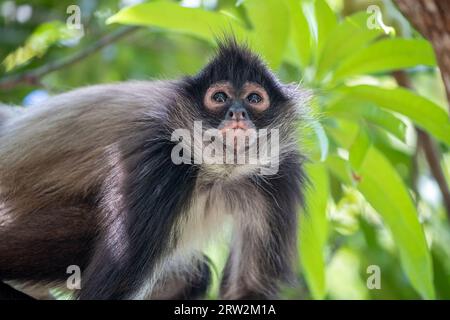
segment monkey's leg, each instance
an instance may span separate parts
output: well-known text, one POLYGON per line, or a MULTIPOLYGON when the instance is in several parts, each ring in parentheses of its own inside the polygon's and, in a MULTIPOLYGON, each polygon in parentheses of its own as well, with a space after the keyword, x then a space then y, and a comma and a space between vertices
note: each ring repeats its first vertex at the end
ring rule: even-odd
POLYGON ((165 300, 191 300, 204 298, 209 286, 211 278, 211 272, 209 266, 209 260, 205 255, 203 257, 197 260, 194 264, 189 266, 187 269, 171 271, 156 283, 155 288, 151 294, 147 297, 148 299, 165 300))
POLYGON ((291 163, 285 163, 281 165, 279 174, 262 178, 253 181, 262 196, 264 204, 262 212, 257 209, 253 212, 245 212, 237 217, 237 221, 231 253, 226 265, 221 287, 221 297, 225 299, 268 299, 277 297, 280 284, 294 280, 292 268, 296 260, 297 224, 297 212, 300 199, 300 188, 302 177, 299 164, 293 158, 291 163), (252 217, 250 222, 248 217, 252 217))

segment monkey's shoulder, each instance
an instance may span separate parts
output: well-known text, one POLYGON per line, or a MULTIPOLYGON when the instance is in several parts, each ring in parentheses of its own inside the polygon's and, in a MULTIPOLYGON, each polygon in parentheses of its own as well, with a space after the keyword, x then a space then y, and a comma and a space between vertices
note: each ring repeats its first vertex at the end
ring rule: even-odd
POLYGON ((56 109, 59 111, 70 110, 75 110, 87 112, 91 109, 91 113, 100 113, 104 110, 114 113, 117 112, 147 111, 153 108, 165 109, 163 108, 175 99, 177 82, 173 81, 128 81, 118 83, 94 85, 80 88, 57 95, 43 102, 42 106, 37 106, 37 108, 56 109))

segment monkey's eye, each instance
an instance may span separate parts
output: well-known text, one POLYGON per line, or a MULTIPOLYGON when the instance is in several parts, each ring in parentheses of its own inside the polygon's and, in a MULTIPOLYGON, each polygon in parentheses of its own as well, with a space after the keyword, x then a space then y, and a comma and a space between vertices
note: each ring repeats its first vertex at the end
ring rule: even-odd
POLYGON ((247 98, 248 102, 252 104, 257 104, 261 102, 262 101, 262 97, 258 94, 256 93, 252 93, 247 96, 247 98))
POLYGON ((221 92, 216 92, 212 97, 213 100, 217 103, 225 103, 227 101, 228 97, 225 92, 219 91, 221 92))

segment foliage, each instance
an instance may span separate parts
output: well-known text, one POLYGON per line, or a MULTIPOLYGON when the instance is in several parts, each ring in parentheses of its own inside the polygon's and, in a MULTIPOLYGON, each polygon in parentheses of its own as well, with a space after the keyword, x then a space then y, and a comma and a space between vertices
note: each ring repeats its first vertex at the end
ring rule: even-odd
MULTIPOLYGON (((450 298, 450 253, 448 247, 450 232, 444 210, 438 199, 430 199, 429 190, 423 188, 424 183, 435 185, 421 156, 417 152, 415 126, 421 128, 437 140, 446 155, 442 161, 449 173, 448 149, 450 142, 450 121, 446 110, 433 51, 430 44, 415 33, 411 39, 384 33, 381 28, 368 28, 368 21, 373 18, 370 13, 358 12, 342 17, 342 11, 329 7, 337 1, 311 0, 250 0, 238 1, 224 0, 210 6, 205 3, 192 9, 173 1, 150 1, 118 10, 116 1, 106 1, 106 7, 117 13, 106 19, 98 19, 89 26, 95 36, 99 30, 109 30, 119 24, 144 26, 148 28, 102 51, 100 57, 93 56, 78 64, 75 76, 73 68, 47 76, 45 84, 56 91, 88 83, 135 78, 170 76, 195 72, 204 63, 214 47, 214 38, 229 30, 260 54, 284 81, 295 81, 315 92, 310 112, 299 131, 302 149, 311 157, 306 168, 312 182, 306 194, 307 211, 301 217, 299 240, 301 270, 299 278, 304 280, 309 290, 306 294, 302 289, 286 290, 285 297, 381 299, 386 298, 450 298), (406 69, 415 86, 423 88, 420 92, 399 88, 390 72, 406 69), (381 289, 369 290, 366 285, 370 265, 379 266, 381 271, 381 289)), ((18 70, 25 70, 67 54, 76 48, 50 49, 43 58, 30 61, 18 70)), ((6 96, 13 101, 24 94, 16 88, 6 96)), ((223 261, 224 252, 213 249, 213 261, 223 261)), ((91 17, 105 8, 100 6, 91 10, 91 17)), ((26 59, 44 54, 40 51, 26 59)), ((96 37, 88 34, 86 42, 96 37)), ((14 65, 7 57, 9 69, 14 65)))
POLYGON ((33 58, 42 56, 51 46, 59 41, 69 39, 74 36, 71 31, 67 28, 65 24, 60 21, 54 21, 52 22, 44 23, 39 26, 25 42, 24 46, 20 47, 6 57, 3 62, 6 71, 10 71, 14 68, 27 62, 33 58))

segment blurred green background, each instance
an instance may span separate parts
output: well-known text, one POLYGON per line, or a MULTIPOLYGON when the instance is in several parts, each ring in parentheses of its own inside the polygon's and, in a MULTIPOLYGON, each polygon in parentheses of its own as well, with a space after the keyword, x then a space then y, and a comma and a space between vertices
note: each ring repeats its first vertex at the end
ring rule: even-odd
MULTIPOLYGON (((450 299, 450 245, 449 212, 445 209, 442 190, 448 188, 450 176, 450 124, 445 93, 431 45, 414 30, 392 1, 330 0, 186 0, 180 1, 92 0, 72 1, 58 0, 15 1, 0 1, 0 102, 29 106, 57 93, 84 85, 133 79, 167 79, 197 72, 214 52, 214 37, 231 31, 261 55, 282 81, 298 83, 314 92, 314 99, 299 128, 300 146, 310 159, 307 168, 312 184, 307 193, 307 211, 301 216, 299 237, 298 286, 283 289, 282 299, 450 299), (439 187, 432 171, 438 167, 444 175, 444 184, 439 187), (424 145, 431 146, 437 162, 426 160, 424 145), (410 89, 401 88, 399 78, 410 81, 410 89)), ((226 243, 214 243, 208 250, 216 271, 210 298, 217 297, 217 278, 227 253, 226 243)))

